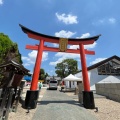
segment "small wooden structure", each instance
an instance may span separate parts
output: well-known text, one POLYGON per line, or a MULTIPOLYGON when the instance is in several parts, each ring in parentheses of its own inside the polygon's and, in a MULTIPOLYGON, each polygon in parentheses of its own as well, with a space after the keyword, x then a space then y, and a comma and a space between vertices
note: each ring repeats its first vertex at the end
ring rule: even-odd
POLYGON ((18 104, 21 93, 23 89, 24 82, 21 82, 22 79, 25 74, 28 74, 29 70, 28 70, 21 65, 13 61, 10 61, 6 63, 0 65, 0 120, 7 120, 8 118, 8 116, 10 111, 14 111, 14 113, 17 109, 18 104))

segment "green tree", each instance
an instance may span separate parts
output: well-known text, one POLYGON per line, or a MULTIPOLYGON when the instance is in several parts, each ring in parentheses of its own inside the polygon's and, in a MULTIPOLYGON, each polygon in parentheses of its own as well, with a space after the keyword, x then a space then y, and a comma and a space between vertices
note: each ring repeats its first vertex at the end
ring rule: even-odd
POLYGON ((44 83, 48 83, 46 81, 46 77, 49 76, 47 72, 46 74, 45 71, 43 68, 40 69, 39 80, 44 80, 44 83))
MULTIPOLYGON (((22 65, 21 54, 19 53, 18 46, 17 44, 12 42, 12 40, 10 40, 10 38, 6 35, 2 33, 0 33, 0 64, 5 63, 6 61, 6 63, 11 60, 13 60, 18 63, 21 63, 22 65)), ((0 86, 2 83, 1 81, 4 81, 4 78, 6 75, 5 71, 6 72, 4 69, 0 69, 0 86)))
POLYGON ((45 73, 45 78, 49 76, 48 73, 45 73))
POLYGON ((56 71, 54 72, 58 75, 56 76, 63 78, 69 75, 70 74, 74 74, 78 72, 78 65, 76 60, 72 59, 67 59, 63 60, 60 64, 59 62, 55 67, 56 71))
POLYGON ((18 46, 17 44, 12 42, 8 36, 2 33, 0 33, 0 63, 2 63, 6 62, 10 60, 13 60, 17 62, 17 63, 21 63, 22 65, 21 54, 19 53, 18 46))
POLYGON ((44 80, 45 78, 45 72, 43 68, 40 69, 39 80, 44 80))

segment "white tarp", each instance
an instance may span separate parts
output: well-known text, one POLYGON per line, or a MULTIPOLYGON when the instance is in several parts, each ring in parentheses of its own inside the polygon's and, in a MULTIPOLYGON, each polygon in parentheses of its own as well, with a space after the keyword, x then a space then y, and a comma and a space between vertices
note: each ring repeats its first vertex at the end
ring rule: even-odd
POLYGON ((83 81, 79 78, 74 76, 75 75, 70 74, 70 75, 62 79, 65 81, 83 81))

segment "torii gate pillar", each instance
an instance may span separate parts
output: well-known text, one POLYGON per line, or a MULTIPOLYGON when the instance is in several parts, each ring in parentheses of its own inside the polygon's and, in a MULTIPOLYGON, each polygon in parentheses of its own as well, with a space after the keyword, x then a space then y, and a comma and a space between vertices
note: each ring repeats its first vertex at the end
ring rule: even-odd
POLYGON ((29 91, 28 89, 26 96, 25 103, 26 108, 31 109, 32 109, 36 108, 37 102, 37 100, 39 96, 39 90, 37 90, 38 81, 40 69, 42 59, 42 55, 44 46, 44 40, 41 39, 38 47, 38 51, 35 64, 34 69, 32 80, 31 86, 29 91))
POLYGON ((90 91, 90 82, 89 81, 87 68, 85 54, 84 45, 83 44, 79 44, 80 50, 81 63, 82 69, 83 83, 84 88, 83 95, 83 104, 85 108, 91 109, 95 109, 94 99, 93 92, 94 91, 90 91))
POLYGON ((38 81, 40 70, 41 63, 42 59, 43 50, 44 44, 44 40, 40 40, 40 43, 39 43, 37 56, 35 64, 34 69, 32 80, 31 86, 30 90, 36 90, 37 89, 38 81))
POLYGON ((81 62, 82 70, 83 80, 84 90, 86 91, 90 91, 90 85, 89 81, 87 68, 86 63, 86 61, 84 49, 84 45, 82 44, 78 45, 80 46, 80 52, 81 62))

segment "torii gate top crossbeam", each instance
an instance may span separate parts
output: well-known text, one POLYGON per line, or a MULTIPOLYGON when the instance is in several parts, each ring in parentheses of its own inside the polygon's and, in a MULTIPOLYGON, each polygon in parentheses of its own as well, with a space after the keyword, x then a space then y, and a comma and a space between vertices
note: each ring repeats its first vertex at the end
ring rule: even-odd
MULTIPOLYGON (((27 28, 24 26, 20 24, 19 25, 24 33, 25 33, 29 36, 28 37, 38 40, 39 40, 43 39, 44 41, 44 42, 59 43, 59 41, 60 37, 56 37, 43 34, 39 33, 27 28)), ((68 40, 68 44, 74 45, 78 45, 82 43, 82 44, 86 45, 87 44, 93 44, 99 37, 100 36, 102 35, 98 35, 96 36, 95 36, 87 38, 67 38, 68 40)))

